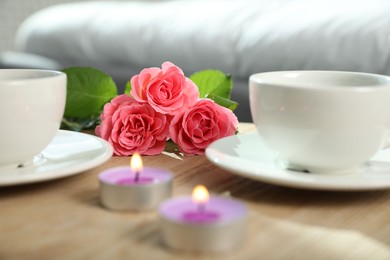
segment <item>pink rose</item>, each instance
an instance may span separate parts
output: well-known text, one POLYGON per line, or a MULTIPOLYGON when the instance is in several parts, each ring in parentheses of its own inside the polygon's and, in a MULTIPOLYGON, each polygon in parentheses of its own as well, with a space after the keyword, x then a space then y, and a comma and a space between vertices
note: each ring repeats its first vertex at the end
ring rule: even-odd
POLYGON ((169 62, 164 62, 162 65, 162 69, 158 68, 151 68, 143 69, 139 74, 132 77, 131 82, 132 87, 130 94, 139 102, 144 102, 148 103, 158 112, 164 114, 175 115, 192 106, 199 99, 199 92, 197 86, 188 78, 186 78, 183 72, 180 68, 169 62))
POLYGON ((155 155, 160 153, 164 150, 169 130, 169 123, 166 116, 157 112, 149 105, 145 103, 139 103, 134 99, 128 95, 119 95, 104 106, 104 110, 101 116, 101 124, 95 128, 96 134, 110 143, 113 147, 115 155, 127 156, 137 152, 146 155, 155 155))
POLYGON ((194 106, 181 114, 178 115, 173 118, 170 126, 169 133, 170 137, 178 146, 181 151, 185 154, 204 154, 206 147, 212 142, 218 139, 235 134, 238 126, 238 120, 234 113, 230 110, 215 103, 209 99, 200 99, 194 106))

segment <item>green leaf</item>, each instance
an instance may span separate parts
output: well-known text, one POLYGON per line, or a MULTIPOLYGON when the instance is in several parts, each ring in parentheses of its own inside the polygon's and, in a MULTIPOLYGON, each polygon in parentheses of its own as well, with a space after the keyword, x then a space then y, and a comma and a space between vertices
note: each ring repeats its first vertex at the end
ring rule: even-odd
POLYGON ((212 94, 226 99, 230 99, 230 95, 232 88, 232 80, 230 75, 226 74, 221 71, 217 70, 204 70, 195 73, 189 77, 198 87, 200 94, 200 98, 206 97, 208 95, 212 94))
POLYGON ((128 81, 126 84, 124 94, 126 94, 130 95, 130 92, 132 88, 131 83, 131 81, 128 81))
POLYGON ((218 104, 227 108, 233 111, 237 108, 238 104, 237 102, 230 100, 230 96, 232 88, 232 80, 230 75, 218 70, 204 70, 195 73, 189 77, 198 87, 200 94, 200 98, 209 98, 218 104))
POLYGON ((209 95, 205 97, 211 99, 218 104, 229 109, 233 111, 237 108, 238 104, 238 103, 229 99, 224 98, 219 96, 217 96, 213 94, 209 94, 209 95))
POLYGON ((116 85, 110 76, 97 69, 88 67, 72 67, 63 70, 67 75, 67 97, 64 117, 70 119, 79 119, 81 120, 89 118, 94 118, 102 112, 104 105, 117 95, 117 89, 116 85))
POLYGON ((63 118, 61 124, 61 129, 76 131, 80 131, 84 129, 93 129, 96 125, 100 123, 100 116, 93 116, 91 117, 82 119, 74 118, 63 118))

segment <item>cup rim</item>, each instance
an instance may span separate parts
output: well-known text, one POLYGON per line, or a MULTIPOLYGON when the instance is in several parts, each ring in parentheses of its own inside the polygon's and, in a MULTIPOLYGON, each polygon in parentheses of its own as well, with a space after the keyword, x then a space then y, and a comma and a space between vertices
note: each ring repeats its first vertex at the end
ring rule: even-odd
POLYGON ((257 73, 253 74, 249 77, 249 81, 258 84, 262 84, 266 85, 283 87, 288 88, 302 89, 325 90, 338 90, 336 89, 343 90, 356 91, 357 89, 363 91, 371 91, 381 89, 390 89, 390 76, 378 74, 371 73, 347 71, 325 70, 287 70, 285 71, 273 71, 257 73), (286 80, 286 79, 295 77, 301 74, 316 74, 324 76, 328 74, 339 77, 349 77, 358 76, 366 79, 371 79, 371 83, 367 80, 367 84, 340 84, 317 84, 313 89, 313 82, 295 82, 286 80), (281 75, 286 75, 285 79, 280 78, 281 75), (375 88, 371 87, 375 85, 375 88))
POLYGON ((14 83, 30 81, 35 81, 52 79, 57 78, 66 77, 66 74, 64 72, 56 70, 40 69, 0 69, 0 83, 14 83), (7 73, 10 74, 14 74, 15 76, 3 79, 1 76, 3 75, 7 75, 7 73), (27 73, 36 73, 36 76, 28 76, 27 73), (18 75, 23 76, 20 78, 18 78, 18 75))

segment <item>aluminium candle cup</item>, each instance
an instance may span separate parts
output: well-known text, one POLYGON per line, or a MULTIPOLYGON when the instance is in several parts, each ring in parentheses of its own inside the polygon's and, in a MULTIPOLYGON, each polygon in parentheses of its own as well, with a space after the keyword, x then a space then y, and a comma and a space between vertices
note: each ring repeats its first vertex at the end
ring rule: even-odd
POLYGON ((135 180, 135 173, 128 167, 119 167, 105 170, 99 175, 100 189, 100 196, 102 205, 108 209, 117 210, 149 210, 157 208, 160 202, 170 197, 172 192, 172 182, 173 176, 170 171, 164 169, 147 167, 141 171, 138 183, 135 180))
POLYGON ((221 197, 211 196, 206 208, 220 216, 216 221, 194 221, 183 218, 188 211, 194 210, 194 204, 191 197, 182 197, 169 200, 162 203, 159 208, 159 212, 161 224, 162 239, 167 246, 174 249, 196 252, 223 252, 237 247, 243 242, 245 235, 245 225, 247 213, 246 207, 241 203, 232 199, 221 197))

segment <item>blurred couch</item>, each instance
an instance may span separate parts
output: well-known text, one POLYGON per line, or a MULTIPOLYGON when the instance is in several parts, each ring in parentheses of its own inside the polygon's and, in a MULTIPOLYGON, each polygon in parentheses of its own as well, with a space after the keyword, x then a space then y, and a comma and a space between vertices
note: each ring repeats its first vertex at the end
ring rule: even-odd
POLYGON ((31 15, 19 28, 16 39, 17 48, 22 51, 39 55, 58 61, 63 67, 74 66, 94 66, 112 75, 118 85, 122 89, 131 76, 138 73, 142 68, 161 65, 165 61, 170 61, 182 68, 187 75, 203 69, 219 69, 232 75, 234 84, 232 99, 240 103, 236 113, 240 121, 251 121, 248 97, 248 79, 251 74, 260 72, 280 70, 339 70, 358 71, 390 75, 390 1, 386 0, 201 0, 169 0, 152 2, 138 1, 113 1, 83 2, 58 5, 44 9, 31 15))

